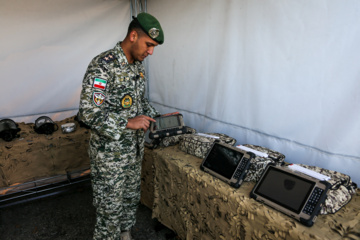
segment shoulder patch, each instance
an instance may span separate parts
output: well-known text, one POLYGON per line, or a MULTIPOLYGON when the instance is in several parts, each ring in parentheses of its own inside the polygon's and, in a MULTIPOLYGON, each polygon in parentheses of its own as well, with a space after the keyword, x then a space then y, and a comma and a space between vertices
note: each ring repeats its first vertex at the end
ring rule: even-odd
POLYGON ((131 95, 128 94, 124 96, 121 100, 121 104, 124 109, 129 108, 132 106, 133 100, 131 96, 131 95))
POLYGON ((107 80, 102 79, 98 78, 94 78, 93 87, 96 88, 103 90, 107 89, 106 88, 107 82, 107 80))
POLYGON ((102 59, 106 62, 108 63, 114 61, 116 59, 114 55, 112 53, 108 53, 110 54, 105 55, 102 59))
POLYGON ((100 106, 104 103, 105 99, 105 94, 101 92, 94 92, 92 97, 93 99, 93 101, 96 106, 100 106))

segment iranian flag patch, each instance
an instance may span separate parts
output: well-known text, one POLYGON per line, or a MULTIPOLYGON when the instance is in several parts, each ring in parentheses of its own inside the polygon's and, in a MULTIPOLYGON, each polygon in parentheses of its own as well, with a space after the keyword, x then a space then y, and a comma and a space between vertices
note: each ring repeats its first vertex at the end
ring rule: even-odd
POLYGON ((107 81, 99 78, 95 78, 94 80, 93 87, 96 88, 104 90, 106 89, 107 81))

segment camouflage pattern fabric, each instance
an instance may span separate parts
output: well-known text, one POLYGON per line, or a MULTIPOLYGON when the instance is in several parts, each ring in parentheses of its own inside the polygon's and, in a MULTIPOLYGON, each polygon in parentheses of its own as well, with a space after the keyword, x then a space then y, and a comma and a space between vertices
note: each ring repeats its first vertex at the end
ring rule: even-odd
POLYGON ((154 172, 148 171, 153 181, 154 200, 152 205, 152 217, 177 233, 179 239, 196 240, 298 240, 360 240, 360 193, 359 188, 352 200, 335 214, 319 215, 313 227, 307 227, 296 220, 260 202, 256 201, 249 196, 256 182, 244 182, 239 189, 234 189, 220 179, 200 170, 202 159, 181 151, 178 146, 170 146, 170 147, 152 150, 145 149, 145 162, 153 167, 154 172))
POLYGON ((328 193, 325 203, 320 210, 320 214, 324 214, 335 213, 341 209, 344 206, 349 203, 353 196, 356 192, 357 186, 351 179, 348 175, 335 171, 322 168, 315 166, 310 166, 303 164, 296 164, 298 165, 330 177, 332 178, 328 182, 332 185, 328 193))
POLYGON ((256 155, 255 154, 255 158, 251 159, 251 164, 247 174, 244 180, 245 181, 258 181, 265 169, 268 164, 273 164, 279 166, 283 165, 284 163, 285 155, 279 152, 270 149, 265 147, 249 144, 243 144, 243 146, 262 152, 268 154, 268 157, 263 157, 256 155))
POLYGON ((119 239, 121 231, 128 230, 135 224, 135 214, 140 196, 140 181, 141 163, 144 152, 144 131, 127 129, 127 119, 140 115, 154 117, 160 114, 150 105, 145 97, 145 72, 141 62, 136 61, 132 64, 129 64, 119 42, 114 48, 95 57, 90 63, 84 77, 80 100, 79 119, 92 129, 89 146, 89 151, 93 191, 93 203, 96 209, 97 217, 94 235, 94 239, 119 239))
MULTIPOLYGON (((161 140, 159 145, 162 147, 166 147, 175 145, 179 143, 182 135, 174 135, 176 136, 165 137, 162 139, 161 140)), ((190 127, 186 127, 187 129, 187 134, 192 134, 196 133, 196 130, 190 127)))
POLYGON ((210 137, 202 136, 195 134, 185 134, 181 135, 180 140, 179 146, 180 150, 200 158, 205 158, 206 155, 215 141, 219 141, 230 145, 234 145, 236 143, 236 139, 233 138, 225 134, 217 133, 206 133, 204 134, 215 136, 220 138, 218 139, 212 138, 210 137))

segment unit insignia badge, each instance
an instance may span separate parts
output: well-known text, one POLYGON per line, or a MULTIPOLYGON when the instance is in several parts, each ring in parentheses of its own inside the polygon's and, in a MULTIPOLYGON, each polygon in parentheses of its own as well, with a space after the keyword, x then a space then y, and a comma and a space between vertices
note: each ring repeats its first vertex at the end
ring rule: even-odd
POLYGON ((159 29, 155 28, 151 28, 148 32, 149 36, 154 39, 158 37, 159 35, 159 29))
POLYGON ((105 99, 105 94, 104 94, 101 92, 94 92, 93 95, 93 101, 96 106, 100 106, 104 103, 105 99))
POLYGON ((129 95, 125 95, 121 100, 121 104, 123 108, 130 108, 132 105, 132 97, 129 95))

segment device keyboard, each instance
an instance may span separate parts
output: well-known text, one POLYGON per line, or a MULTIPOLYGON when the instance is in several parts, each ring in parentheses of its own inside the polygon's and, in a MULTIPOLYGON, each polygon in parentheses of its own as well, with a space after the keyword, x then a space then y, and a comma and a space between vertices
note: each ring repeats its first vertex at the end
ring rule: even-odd
POLYGON ((234 178, 239 179, 244 171, 245 171, 249 161, 251 160, 248 158, 243 158, 241 161, 241 162, 238 166, 236 171, 234 175, 234 178))
POLYGON ((319 201, 322 194, 324 190, 317 187, 316 187, 312 193, 303 210, 304 213, 310 215, 312 214, 315 209, 316 206, 319 201))

